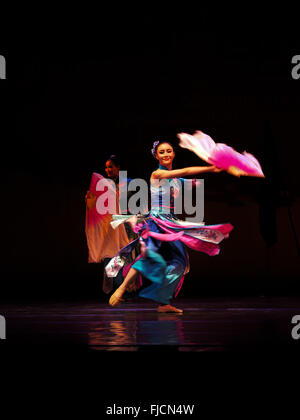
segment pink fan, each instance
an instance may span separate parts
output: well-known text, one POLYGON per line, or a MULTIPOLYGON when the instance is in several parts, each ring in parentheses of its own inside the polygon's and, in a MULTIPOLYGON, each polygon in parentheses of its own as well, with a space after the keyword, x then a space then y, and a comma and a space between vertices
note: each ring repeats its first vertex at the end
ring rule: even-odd
POLYGON ((202 159, 212 165, 225 170, 231 174, 239 177, 242 175, 249 176, 264 177, 261 167, 257 159, 252 155, 244 151, 242 154, 237 152, 233 148, 221 143, 215 143, 213 139, 209 136, 200 131, 197 131, 192 135, 185 133, 180 133, 177 135, 180 140, 179 145, 192 151, 202 159))
MULTIPOLYGON (((96 189, 98 182, 105 179, 102 175, 94 172, 91 179, 89 190, 89 192, 86 197, 87 203, 87 212, 86 223, 89 227, 91 225, 93 226, 100 222, 104 220, 110 220, 112 215, 106 214, 99 214, 96 207, 96 203, 97 199, 103 192, 96 189)), ((108 188, 108 193, 113 195, 112 196, 115 200, 115 192, 112 188, 108 188)))
MULTIPOLYGON (((112 258, 122 248, 128 244, 129 240, 123 225, 118 227, 118 229, 113 229, 110 223, 112 219, 111 211, 116 203, 115 210, 118 208, 118 195, 114 183, 105 178, 101 175, 93 172, 89 190, 86 195, 86 220, 85 229, 89 253, 88 261, 91 263, 97 263, 101 261, 105 258, 112 258)), ((108 284, 104 286, 108 291, 110 286, 108 284)))

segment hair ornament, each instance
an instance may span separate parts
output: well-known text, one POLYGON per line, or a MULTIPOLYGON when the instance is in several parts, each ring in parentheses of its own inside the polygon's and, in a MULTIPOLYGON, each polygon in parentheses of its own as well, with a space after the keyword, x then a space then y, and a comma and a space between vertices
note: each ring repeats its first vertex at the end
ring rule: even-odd
POLYGON ((156 151, 157 147, 160 142, 161 141, 155 141, 153 144, 153 149, 152 147, 151 152, 154 157, 156 157, 156 151))

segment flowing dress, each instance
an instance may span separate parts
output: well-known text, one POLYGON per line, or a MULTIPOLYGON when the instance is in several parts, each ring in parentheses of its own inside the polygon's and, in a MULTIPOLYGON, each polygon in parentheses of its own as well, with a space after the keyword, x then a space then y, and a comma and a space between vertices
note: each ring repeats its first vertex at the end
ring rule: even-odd
MULTIPOLYGON (((134 230, 139 233, 142 244, 141 248, 142 252, 132 264, 127 264, 126 257, 137 239, 124 247, 108 265, 108 275, 113 276, 122 268, 124 274, 128 272, 130 267, 134 268, 143 276, 151 281, 151 285, 141 290, 138 296, 164 304, 169 304, 171 299, 177 296, 183 283, 184 277, 189 272, 189 261, 187 247, 207 254, 212 257, 220 252, 219 244, 223 239, 228 237, 233 227, 230 223, 207 225, 203 223, 191 223, 179 220, 174 212, 174 198, 184 181, 181 177, 180 178, 166 179, 164 185, 157 187, 151 184, 151 211, 138 217, 139 222, 135 226, 134 230), (169 206, 165 206, 164 194, 170 194, 169 206), (172 183, 173 189, 171 195, 168 183, 172 183)), ((121 221, 122 217, 118 216, 113 219, 121 221)), ((160 165, 160 169, 167 169, 167 168, 160 165)))

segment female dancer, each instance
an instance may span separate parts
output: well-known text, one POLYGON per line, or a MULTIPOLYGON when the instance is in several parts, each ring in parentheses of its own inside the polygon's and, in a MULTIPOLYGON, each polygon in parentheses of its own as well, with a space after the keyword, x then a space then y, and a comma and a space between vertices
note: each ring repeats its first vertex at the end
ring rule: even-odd
MULTIPOLYGON (((143 224, 136 225, 135 229, 139 230, 143 241, 144 252, 135 260, 123 282, 110 298, 109 304, 113 306, 119 304, 126 289, 139 273, 149 279, 153 284, 139 292, 139 296, 153 300, 159 304, 158 312, 172 312, 182 314, 182 310, 170 305, 170 300, 177 295, 182 285, 184 276, 189 270, 188 256, 186 246, 196 250, 204 252, 211 256, 219 253, 219 243, 228 236, 233 227, 230 223, 218 225, 207 225, 196 223, 189 223, 178 220, 174 213, 174 195, 170 202, 170 208, 161 208, 162 197, 171 190, 168 182, 172 181, 172 185, 178 186, 181 177, 211 172, 217 173, 222 171, 214 166, 194 167, 172 170, 172 164, 175 154, 172 145, 167 142, 154 142, 152 153, 159 163, 159 168, 153 172, 150 179, 152 196, 151 211, 144 216, 143 224), (164 185, 157 186, 160 180, 165 180, 164 185), (174 237, 180 238, 174 241, 174 237)), ((118 255, 124 254, 125 247, 118 255)))
MULTIPOLYGON (((111 215, 102 216, 97 213, 96 208, 97 195, 95 193, 96 185, 101 176, 95 173, 92 176, 91 186, 85 197, 86 205, 86 234, 89 251, 89 262, 99 262, 104 261, 105 267, 112 257, 123 247, 136 237, 129 224, 121 225, 114 229, 110 225, 111 219, 111 215)), ((107 177, 115 182, 117 189, 117 203, 118 205, 119 177, 120 163, 118 159, 115 155, 111 155, 107 160, 105 164, 105 170, 107 177)), ((108 278, 104 271, 103 290, 105 293, 109 293, 123 282, 122 273, 120 273, 113 280, 108 278)), ((131 285, 133 291, 136 288, 131 285)))

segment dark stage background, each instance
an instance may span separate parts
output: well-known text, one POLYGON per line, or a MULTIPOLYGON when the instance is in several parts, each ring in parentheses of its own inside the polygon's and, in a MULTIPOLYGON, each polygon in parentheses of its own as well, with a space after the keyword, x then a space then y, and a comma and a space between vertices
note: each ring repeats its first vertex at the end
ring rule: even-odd
MULTIPOLYGON (((87 264, 88 254, 84 231, 85 217, 84 196, 88 188, 92 171, 104 173, 104 162, 114 152, 122 158, 122 170, 128 170, 129 176, 147 179, 156 165, 150 152, 154 140, 161 138, 177 143, 176 133, 202 130, 218 142, 225 142, 241 152, 245 150, 255 155, 261 163, 266 179, 236 178, 226 173, 205 175, 205 223, 230 222, 235 226, 230 238, 222 243, 220 256, 210 257, 190 250, 191 270, 187 276, 181 293, 186 297, 213 295, 299 295, 299 232, 300 228, 299 167, 299 129, 300 81, 292 78, 292 57, 300 52, 296 36, 286 32, 285 37, 275 28, 256 28, 250 32, 216 30, 214 25, 208 28, 185 21, 166 22, 163 18, 146 16, 131 24, 120 19, 111 24, 95 26, 90 39, 66 32, 63 38, 40 40, 37 33, 33 42, 24 43, 21 36, 11 47, 0 51, 7 59, 7 80, 0 82, 2 125, 2 171, 1 300, 32 299, 54 299, 106 298, 102 291, 103 264, 87 264)), ((192 153, 178 147, 175 162, 176 168, 203 163, 192 153)))

